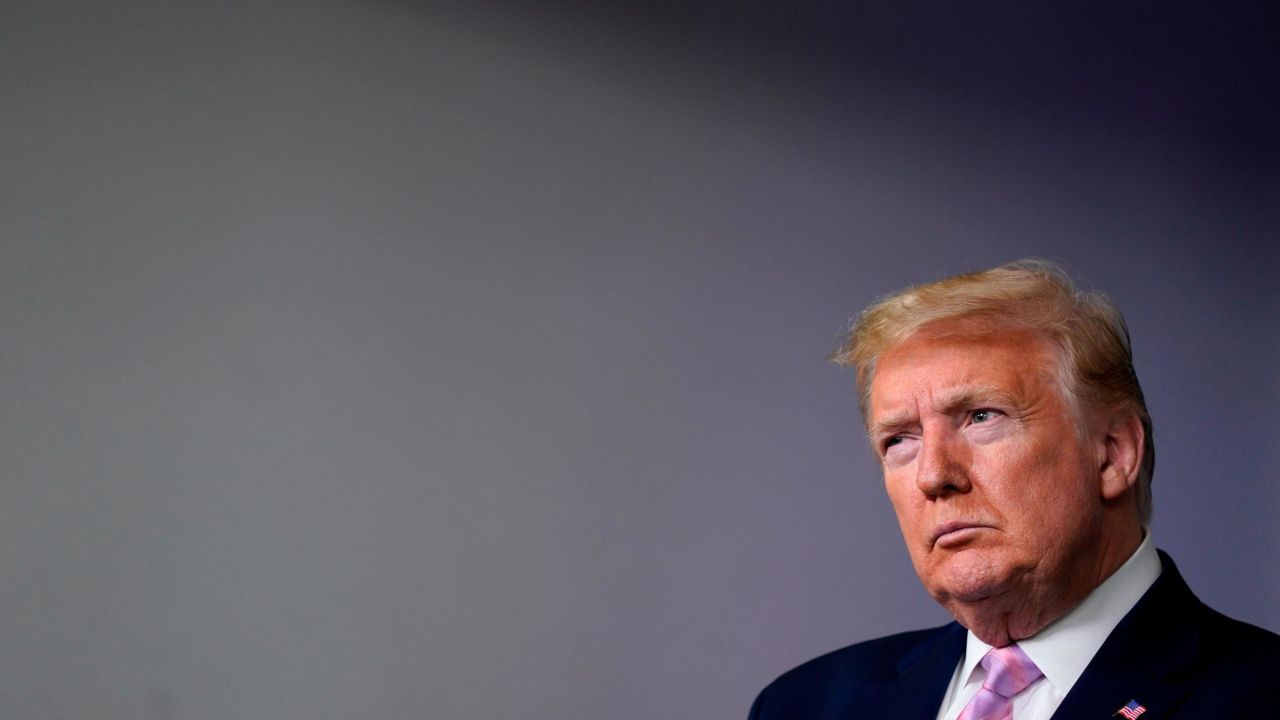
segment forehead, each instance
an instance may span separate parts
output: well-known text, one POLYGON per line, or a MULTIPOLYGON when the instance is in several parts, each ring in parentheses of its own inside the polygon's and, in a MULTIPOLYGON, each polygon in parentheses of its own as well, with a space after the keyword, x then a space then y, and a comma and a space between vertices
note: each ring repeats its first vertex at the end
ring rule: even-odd
POLYGON ((944 328, 921 330, 884 352, 878 360, 871 384, 869 409, 872 420, 889 411, 899 411, 903 405, 940 404, 961 395, 1002 395, 1014 400, 1058 387, 1058 355, 1048 341, 1028 330, 1015 329, 980 332, 959 328, 944 328))

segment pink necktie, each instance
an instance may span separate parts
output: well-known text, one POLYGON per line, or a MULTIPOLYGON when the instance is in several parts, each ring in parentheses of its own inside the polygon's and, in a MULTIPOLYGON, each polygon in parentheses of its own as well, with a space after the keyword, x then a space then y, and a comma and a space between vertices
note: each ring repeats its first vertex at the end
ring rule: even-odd
POLYGON ((1001 648, 993 648, 979 662, 987 672, 982 686, 958 716, 957 720, 1012 720, 1012 698, 1042 676, 1042 672, 1017 645, 1012 644, 1001 648))

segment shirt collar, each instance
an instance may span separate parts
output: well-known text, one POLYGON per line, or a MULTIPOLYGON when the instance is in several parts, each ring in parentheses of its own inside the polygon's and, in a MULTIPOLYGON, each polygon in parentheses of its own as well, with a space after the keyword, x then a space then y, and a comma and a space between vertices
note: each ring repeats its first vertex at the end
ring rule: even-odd
MULTIPOLYGON (((1064 692, 1071 688, 1115 627, 1157 579, 1161 572, 1161 564, 1149 531, 1127 561, 1072 610, 1033 636, 1017 643, 1042 672, 1050 683, 1064 692)), ((980 661, 992 647, 980 640, 970 631, 967 635, 966 653, 958 677, 969 679, 980 661)))

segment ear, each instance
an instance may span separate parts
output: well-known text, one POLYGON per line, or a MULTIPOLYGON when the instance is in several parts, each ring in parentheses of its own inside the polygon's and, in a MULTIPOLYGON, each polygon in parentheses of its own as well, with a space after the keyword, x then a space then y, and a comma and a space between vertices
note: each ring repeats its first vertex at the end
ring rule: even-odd
POLYGON ((1102 496, 1108 500, 1115 500, 1123 495, 1136 484, 1142 463, 1145 445, 1145 434, 1141 421, 1135 413, 1125 410, 1112 413, 1107 423, 1100 450, 1100 487, 1102 496))

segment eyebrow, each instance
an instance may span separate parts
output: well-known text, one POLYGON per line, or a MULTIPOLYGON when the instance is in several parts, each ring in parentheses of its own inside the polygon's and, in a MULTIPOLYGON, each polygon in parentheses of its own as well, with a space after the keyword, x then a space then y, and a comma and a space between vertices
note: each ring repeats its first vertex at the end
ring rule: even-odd
POLYGON ((900 413, 875 423, 868 428, 868 437, 873 443, 885 435, 903 428, 911 424, 915 416, 913 413, 900 413))
MULTIPOLYGON (((1012 396, 1007 390, 994 386, 963 387, 954 391, 944 391, 938 395, 930 405, 944 414, 949 414, 961 408, 973 408, 992 403, 1007 405, 1012 404, 1012 396)), ((868 428, 868 436, 873 442, 887 433, 893 432, 918 422, 917 414, 913 412, 901 412, 889 415, 885 418, 874 423, 868 428)))
POLYGON ((995 386, 968 387, 953 393, 942 393, 938 401, 933 404, 945 414, 966 407, 975 407, 990 403, 1004 404, 1008 405, 1012 403, 1012 397, 1008 390, 995 386))

